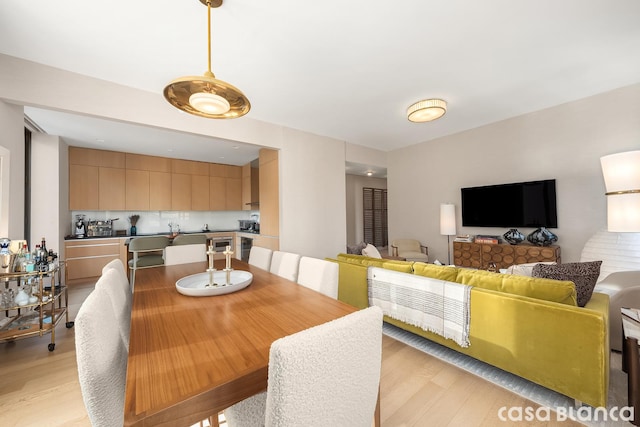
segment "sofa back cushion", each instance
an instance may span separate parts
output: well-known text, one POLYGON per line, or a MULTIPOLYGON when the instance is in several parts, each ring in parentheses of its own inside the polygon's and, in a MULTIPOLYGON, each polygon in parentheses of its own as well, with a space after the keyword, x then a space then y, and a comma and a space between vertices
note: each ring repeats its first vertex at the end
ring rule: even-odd
POLYGON ((442 266, 420 262, 416 262, 413 264, 414 274, 431 278, 453 282, 455 282, 457 277, 458 272, 458 268, 449 266, 442 266))
POLYGON ((570 281, 501 274, 478 270, 466 269, 462 268, 458 270, 456 282, 467 285, 508 293, 575 306, 577 305, 576 289, 574 283, 570 281))
POLYGON ((365 266, 371 266, 384 268, 401 272, 409 273, 413 273, 413 262, 393 260, 373 258, 350 254, 338 254, 336 258, 340 261, 347 262, 353 264, 365 266))

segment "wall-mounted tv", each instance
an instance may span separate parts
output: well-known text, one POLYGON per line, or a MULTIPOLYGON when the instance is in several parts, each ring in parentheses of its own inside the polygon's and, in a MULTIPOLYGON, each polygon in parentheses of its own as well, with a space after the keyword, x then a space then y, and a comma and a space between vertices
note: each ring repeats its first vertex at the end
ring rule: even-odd
POLYGON ((462 218, 463 226, 488 227, 540 227, 557 228, 556 189, 555 180, 536 181, 465 188, 461 188, 462 210, 462 218))

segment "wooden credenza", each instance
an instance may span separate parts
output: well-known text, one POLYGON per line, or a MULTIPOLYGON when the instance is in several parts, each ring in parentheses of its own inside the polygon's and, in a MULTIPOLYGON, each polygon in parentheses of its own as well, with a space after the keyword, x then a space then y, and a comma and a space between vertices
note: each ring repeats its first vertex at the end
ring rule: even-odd
POLYGON ((521 243, 517 245, 503 244, 493 244, 462 242, 453 242, 454 265, 471 268, 486 269, 491 262, 495 263, 498 269, 507 268, 512 265, 536 262, 561 262, 560 250, 560 246, 548 246, 544 247, 521 243))

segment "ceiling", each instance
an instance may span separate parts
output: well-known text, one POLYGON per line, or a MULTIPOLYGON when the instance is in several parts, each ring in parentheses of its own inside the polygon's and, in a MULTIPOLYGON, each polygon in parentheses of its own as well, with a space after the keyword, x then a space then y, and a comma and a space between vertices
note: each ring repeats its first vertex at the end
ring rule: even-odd
MULTIPOLYGON (((228 0, 212 13, 212 69, 216 76, 240 88, 249 98, 253 107, 247 116, 235 120, 256 119, 385 151, 389 151, 640 82, 640 2, 636 0, 505 0, 463 1, 405 0, 398 2, 363 0, 310 2, 297 0, 228 0), (446 115, 436 122, 416 124, 406 120, 406 108, 415 101, 432 97, 444 98, 450 106, 446 115)), ((203 74, 207 66, 206 9, 198 0, 112 1, 99 3, 80 0, 36 1, 6 0, 0 1, 0 53, 10 55, 159 94, 174 77, 203 74)), ((72 144, 117 149, 156 150, 151 154, 190 158, 236 164, 256 155, 259 147, 175 132, 29 108, 25 112, 48 133, 59 135, 72 144), (202 146, 211 146, 210 158, 202 159, 202 146)))

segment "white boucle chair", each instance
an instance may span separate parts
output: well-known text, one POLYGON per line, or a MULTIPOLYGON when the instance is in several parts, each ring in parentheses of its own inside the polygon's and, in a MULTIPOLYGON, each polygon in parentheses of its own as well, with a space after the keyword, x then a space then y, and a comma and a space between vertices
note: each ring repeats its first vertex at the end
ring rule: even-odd
POLYGON ((75 342, 79 381, 84 402, 92 427, 110 427, 123 425, 125 388, 127 361, 128 353, 120 334, 119 329, 113 326, 117 321, 113 308, 106 290, 101 288, 96 288, 90 293, 81 306, 75 319, 75 342))
POLYGON ((102 270, 102 274, 105 274, 108 270, 112 269, 116 271, 118 278, 118 285, 126 292, 129 308, 131 308, 132 298, 132 293, 128 278, 125 269, 124 265, 120 259, 114 259, 105 265, 102 270))
POLYGON ((338 296, 339 266, 337 263, 325 260, 304 256, 300 258, 298 278, 298 284, 302 285, 309 288, 317 291, 337 300, 338 296))
POLYGON ((106 270, 101 276, 94 287, 97 289, 103 290, 108 294, 110 303, 112 304, 113 310, 116 317, 116 324, 119 329, 121 336, 126 348, 129 349, 129 338, 131 319, 131 308, 130 297, 131 293, 125 290, 121 282, 121 277, 116 269, 111 268, 106 270))
POLYGON ((298 254, 280 251, 274 251, 271 259, 270 272, 288 280, 295 281, 297 280, 299 264, 301 256, 298 254))
POLYGON ((625 233, 609 232, 605 230, 600 230, 587 241, 581 253, 581 262, 602 261, 600 272, 594 291, 608 294, 610 298, 609 324, 610 328, 610 346, 612 350, 622 351, 622 322, 620 308, 625 307, 640 308, 640 233, 625 233))
POLYGON ((192 244, 170 245, 164 249, 164 263, 166 266, 188 263, 207 261, 206 244, 202 243, 203 244, 192 244))
POLYGON ((273 251, 270 249, 257 246, 252 246, 250 252, 248 262, 250 265, 269 271, 270 268, 273 251))
POLYGON ((378 396, 381 364, 382 312, 379 307, 371 307, 329 322, 277 340, 271 346, 270 352, 267 391, 240 402, 225 410, 225 416, 229 427, 265 426, 270 427, 319 427, 332 426, 371 427, 374 416, 379 417, 376 407, 378 396))

